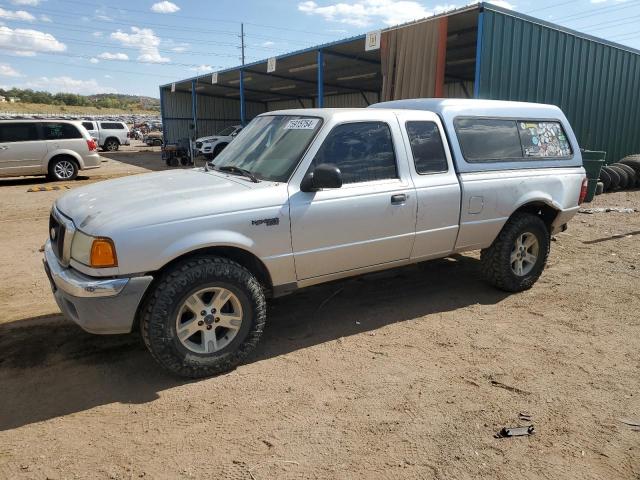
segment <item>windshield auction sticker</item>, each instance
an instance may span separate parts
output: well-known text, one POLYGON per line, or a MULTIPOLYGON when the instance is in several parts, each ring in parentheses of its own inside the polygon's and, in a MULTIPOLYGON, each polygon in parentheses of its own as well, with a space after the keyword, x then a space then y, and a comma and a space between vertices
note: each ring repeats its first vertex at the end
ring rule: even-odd
POLYGON ((287 129, 314 129, 318 123, 320 119, 293 119, 286 124, 284 128, 287 129))

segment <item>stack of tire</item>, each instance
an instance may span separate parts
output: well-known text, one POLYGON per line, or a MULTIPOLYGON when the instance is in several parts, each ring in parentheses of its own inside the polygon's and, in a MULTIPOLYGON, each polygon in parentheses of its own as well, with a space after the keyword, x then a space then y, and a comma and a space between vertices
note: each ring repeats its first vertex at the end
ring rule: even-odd
MULTIPOLYGON (((616 163, 602 167, 599 178, 602 185, 601 189, 605 192, 636 188, 640 187, 640 154, 636 154, 625 157, 616 163)), ((597 191, 596 193, 602 193, 597 191)))

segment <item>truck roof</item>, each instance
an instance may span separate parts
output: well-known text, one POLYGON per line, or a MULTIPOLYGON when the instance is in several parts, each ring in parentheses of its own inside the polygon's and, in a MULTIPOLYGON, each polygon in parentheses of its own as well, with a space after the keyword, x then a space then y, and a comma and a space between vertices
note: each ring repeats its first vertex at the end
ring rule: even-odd
MULTIPOLYGON (((372 109, 384 109, 392 111, 405 110, 430 111, 438 114, 443 118, 461 115, 478 116, 494 116, 514 118, 519 117, 527 118, 556 119, 566 121, 561 109, 554 105, 525 102, 473 99, 454 99, 421 98, 417 99, 398 100, 376 103, 367 108, 372 109)), ((291 109, 267 112, 261 115, 298 115, 302 114, 327 118, 335 114, 354 111, 367 112, 365 108, 306 108, 304 109, 291 109)))
POLYGON ((418 98, 414 99, 399 100, 376 103, 367 108, 379 108, 395 110, 425 110, 437 113, 444 117, 463 113, 472 116, 497 116, 520 117, 547 118, 564 119, 561 109, 554 105, 537 103, 495 100, 471 99, 418 98))

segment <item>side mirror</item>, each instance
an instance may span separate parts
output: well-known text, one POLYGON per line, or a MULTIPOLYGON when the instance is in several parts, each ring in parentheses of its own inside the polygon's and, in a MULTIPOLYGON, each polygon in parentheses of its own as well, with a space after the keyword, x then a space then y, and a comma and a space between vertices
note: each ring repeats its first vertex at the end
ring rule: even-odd
POLYGON ((311 192, 326 188, 341 188, 342 184, 342 175, 339 168, 331 164, 320 164, 311 172, 306 175, 303 179, 300 186, 300 190, 304 192, 311 192))

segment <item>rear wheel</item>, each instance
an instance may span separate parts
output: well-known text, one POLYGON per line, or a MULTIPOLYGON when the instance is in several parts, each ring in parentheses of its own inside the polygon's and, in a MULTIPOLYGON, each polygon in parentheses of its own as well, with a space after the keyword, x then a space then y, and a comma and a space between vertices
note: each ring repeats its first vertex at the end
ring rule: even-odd
POLYGON ((117 151, 119 148, 119 144, 118 140, 111 138, 109 140, 108 138, 104 145, 104 149, 107 151, 112 151, 110 152, 117 151))
POLYGON ((549 233, 545 224, 538 216, 526 213, 516 213, 509 220, 491 246, 481 251, 481 263, 482 273, 486 281, 500 289, 511 292, 519 292, 530 288, 540 276, 546 264, 550 245, 549 233))
POLYGON ((141 320, 141 332, 146 345, 157 362, 166 369, 180 376, 197 378, 221 373, 234 368, 254 349, 264 328, 266 317, 266 304, 262 287, 253 275, 240 265, 228 259, 217 257, 196 257, 176 265, 164 273, 145 304, 141 320))
POLYGON ((57 181, 63 181, 74 180, 78 174, 78 164, 71 157, 59 157, 54 159, 50 162, 48 176, 50 180, 57 181))

